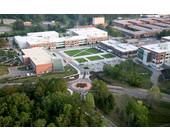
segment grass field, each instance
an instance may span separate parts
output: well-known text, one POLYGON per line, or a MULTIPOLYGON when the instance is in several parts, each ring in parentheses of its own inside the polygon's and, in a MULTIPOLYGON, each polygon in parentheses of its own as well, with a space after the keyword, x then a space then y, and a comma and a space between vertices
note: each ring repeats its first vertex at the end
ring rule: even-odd
POLYGON ((74 56, 74 57, 87 55, 94 54, 101 53, 101 52, 93 48, 88 48, 90 49, 81 49, 77 50, 65 51, 63 52, 70 56, 74 56))
POLYGON ((0 65, 0 76, 6 74, 10 73, 9 72, 6 66, 0 65))
POLYGON ((105 55, 100 55, 103 56, 105 58, 112 58, 116 56, 112 54, 103 54, 105 55))
POLYGON ((16 83, 20 83, 26 81, 24 80, 28 80, 32 82, 36 81, 38 78, 46 79, 46 78, 50 79, 56 77, 63 77, 75 74, 77 73, 77 70, 71 66, 69 65, 68 65, 64 67, 65 71, 64 72, 60 72, 50 73, 39 75, 38 77, 36 76, 26 77, 22 77, 13 79, 9 78, 0 79, 0 83, 7 83, 5 82, 11 83, 15 82, 16 83))
POLYGON ((162 92, 170 95, 170 79, 164 79, 162 75, 160 75, 158 81, 158 85, 161 91, 162 92))
POLYGON ((90 56, 92 57, 87 57, 87 59, 89 59, 91 61, 99 60, 104 59, 102 57, 98 56, 90 56))
POLYGON ((79 58, 75 59, 75 60, 80 63, 85 62, 87 62, 87 60, 83 58, 79 58))
POLYGON ((17 70, 24 71, 28 71, 33 69, 29 66, 24 66, 26 67, 18 67, 17 70))

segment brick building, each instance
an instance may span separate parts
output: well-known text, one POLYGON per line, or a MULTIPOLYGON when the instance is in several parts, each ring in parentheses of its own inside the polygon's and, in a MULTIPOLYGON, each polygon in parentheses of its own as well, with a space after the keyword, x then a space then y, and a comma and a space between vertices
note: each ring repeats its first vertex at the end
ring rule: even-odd
POLYGON ((162 69, 162 65, 165 63, 169 63, 170 61, 170 42, 168 42, 164 43, 154 44, 141 46, 138 51, 138 57, 140 61, 144 64, 148 66, 150 66, 156 69, 160 70, 162 69))
POLYGON ((22 50, 22 55, 23 53, 22 58, 24 66, 25 65, 30 65, 36 73, 37 74, 47 73, 49 72, 62 71, 64 70, 63 65, 63 63, 61 59, 57 59, 57 58, 52 56, 46 49, 42 48, 39 48, 35 47, 37 48, 23 49, 22 50))

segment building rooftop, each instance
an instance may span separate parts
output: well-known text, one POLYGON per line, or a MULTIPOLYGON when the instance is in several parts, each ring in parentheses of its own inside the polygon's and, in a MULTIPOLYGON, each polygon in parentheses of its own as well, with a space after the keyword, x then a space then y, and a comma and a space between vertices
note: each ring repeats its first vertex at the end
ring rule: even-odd
POLYGON ((32 60, 35 65, 39 65, 44 64, 52 63, 53 58, 54 57, 50 55, 50 54, 46 49, 38 47, 34 47, 36 48, 22 49, 23 54, 24 53, 23 57, 28 57, 32 60))
POLYGON ((80 28, 82 29, 78 28, 72 28, 74 29, 69 29, 69 31, 73 32, 79 35, 79 36, 90 37, 94 37, 107 36, 108 35, 106 31, 101 30, 97 28, 80 28))
POLYGON ((134 35, 139 35, 145 33, 145 31, 132 31, 128 29, 123 28, 116 26, 113 27, 113 28, 127 33, 134 35))
POLYGON ((153 25, 159 26, 167 28, 170 27, 170 24, 166 24, 161 22, 162 23, 154 23, 153 25))
POLYGON ((113 40, 108 40, 106 41, 101 41, 101 43, 105 44, 120 51, 123 52, 133 51, 138 50, 138 47, 135 46, 130 44, 125 43, 121 43, 117 41, 113 40))
POLYGON ((59 37, 59 33, 58 33, 55 31, 47 31, 43 32, 37 32, 27 33, 27 36, 35 36, 40 37, 43 36, 41 37, 50 36, 54 36, 59 37))
POLYGON ((170 42, 165 42, 167 43, 159 43, 155 44, 145 45, 141 46, 141 47, 146 49, 152 51, 159 53, 166 52, 170 52, 170 42))
POLYGON ((164 39, 170 40, 170 36, 164 36, 166 37, 161 37, 164 39))

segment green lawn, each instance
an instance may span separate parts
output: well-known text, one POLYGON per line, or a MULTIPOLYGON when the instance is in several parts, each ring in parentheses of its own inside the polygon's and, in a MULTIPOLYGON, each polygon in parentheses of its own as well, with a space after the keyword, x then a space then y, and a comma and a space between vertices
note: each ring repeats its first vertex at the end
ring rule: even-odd
POLYGON ((104 59, 102 57, 98 56, 90 56, 92 57, 87 57, 87 59, 89 59, 91 61, 99 60, 104 59))
POLYGON ((74 56, 75 57, 80 56, 88 55, 92 54, 86 51, 84 51, 74 56))
POLYGON ((88 48, 90 49, 81 49, 77 50, 65 51, 63 52, 70 56, 74 56, 74 57, 87 55, 94 54, 101 53, 101 52, 93 48, 88 48), (85 51, 84 52, 84 50, 85 50, 85 51))
POLYGON ((170 95, 170 79, 164 79, 162 75, 160 75, 158 81, 158 85, 161 91, 162 92, 170 95))
POLYGON ((87 60, 83 58, 79 58, 75 59, 75 60, 80 63, 85 62, 87 62, 87 60))
POLYGON ((100 53, 102 52, 93 48, 90 48, 87 50, 86 51, 91 53, 94 54, 100 53))
POLYGON ((33 69, 29 66, 24 66, 26 67, 18 67, 17 70, 24 71, 28 71, 33 69))
POLYGON ((6 66, 2 65, 0 65, 0 76, 6 74, 10 73, 9 72, 6 66))
POLYGON ((103 54, 105 55, 101 55, 105 58, 112 58, 116 56, 112 54, 103 54))

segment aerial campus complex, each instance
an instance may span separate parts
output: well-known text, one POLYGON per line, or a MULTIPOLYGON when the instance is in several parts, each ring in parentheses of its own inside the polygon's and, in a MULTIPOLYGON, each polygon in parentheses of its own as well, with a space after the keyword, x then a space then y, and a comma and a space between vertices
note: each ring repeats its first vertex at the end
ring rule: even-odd
MULTIPOLYGON (((24 30, 15 30, 11 33, 1 34, 0 43, 0 96, 5 100, 8 98, 13 101, 18 100, 15 96, 27 96, 30 100, 34 100, 36 106, 28 113, 33 114, 33 122, 27 121, 27 123, 16 124, 18 119, 14 117, 14 122, 6 125, 7 126, 63 126, 96 126, 159 126, 166 125, 165 118, 168 122, 169 111, 170 95, 168 95, 170 91, 169 83, 170 77, 170 17, 142 17, 138 18, 120 17, 113 16, 112 18, 108 17, 93 17, 89 18, 88 24, 76 23, 70 25, 63 23, 54 15, 50 18, 48 16, 37 22, 33 20, 24 19, 25 21, 12 20, 9 22, 12 27, 14 23, 23 22, 24 30), (128 115, 127 111, 132 104, 137 109, 142 107, 146 111, 138 111, 140 115, 132 114, 128 115), (152 104, 152 97, 150 97, 153 92, 155 97, 155 91, 164 95, 157 100, 161 104, 152 104), (162 119, 160 124, 158 124, 160 115, 165 115, 162 119), (144 121, 137 117, 144 114, 144 121), (6 45, 1 45, 4 40, 6 40, 6 45), (160 111, 159 107, 164 108, 164 112, 160 111), (135 119, 141 120, 139 125, 135 119), (136 119, 128 118, 135 115, 136 119), (97 120, 100 121, 96 124, 92 122, 97 120), (83 115, 87 117, 81 121, 83 115), (103 123, 103 120, 107 120, 107 124, 103 123), (45 108, 47 115, 43 113, 45 108), (159 109, 154 111, 154 107, 159 109), (76 119, 75 114, 79 114, 76 119), (87 123, 82 122, 86 119, 87 123), (98 115, 98 109, 101 111, 98 115), (95 103, 95 106, 90 106, 95 103), (68 120, 68 123, 63 122, 68 120)), ((0 116, 0 125, 4 125, 5 119, 0 116)), ((71 20, 66 22, 71 24, 73 20, 71 16, 71 20)), ((22 112, 20 116, 28 116, 22 112)), ((6 112, 4 112, 2 116, 6 116, 6 112)), ((24 102, 28 101, 21 98, 24 102)), ((6 105, 2 106, 5 110, 6 105)), ((9 108, 12 107, 10 102, 9 108)), ((13 116, 13 111, 10 115, 13 116)))
MULTIPOLYGON (((15 36, 14 40, 18 45, 22 51, 23 55, 22 59, 21 59, 24 65, 31 65, 36 73, 37 74, 56 71, 57 70, 63 70, 63 58, 55 56, 51 54, 47 55, 49 50, 55 50, 63 48, 72 49, 77 47, 81 47, 91 45, 95 45, 95 49, 105 52, 110 53, 121 58, 127 58, 135 56, 138 56, 139 61, 148 66, 150 66, 156 69, 162 70, 164 65, 169 66, 170 56, 170 44, 167 42, 170 40, 169 37, 162 37, 161 42, 153 44, 154 43, 148 44, 140 44, 142 45, 131 43, 126 41, 122 42, 114 40, 109 38, 108 32, 97 28, 95 26, 101 24, 105 25, 104 18, 100 17, 101 18, 93 18, 93 24, 88 26, 81 26, 70 29, 67 30, 65 37, 60 37, 59 33, 55 31, 38 32, 32 33, 27 33, 27 36, 15 36), (60 67, 53 69, 55 61, 55 67, 60 67), (38 54, 35 52, 42 52, 38 54), (36 49, 41 48, 39 51, 36 49)), ((170 18, 142 18, 144 19, 120 20, 114 20, 113 22, 116 26, 112 27, 117 30, 120 30, 123 35, 133 38, 140 38, 140 36, 152 36, 160 32, 165 29, 167 30, 170 29, 170 18)), ((80 63, 86 63, 88 60, 88 58, 83 58, 84 60, 80 63)), ((101 55, 97 57, 102 57, 101 55)), ((81 57, 77 59, 82 59, 81 57)))

